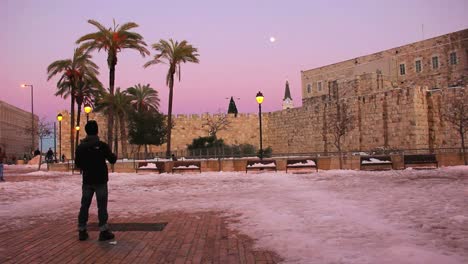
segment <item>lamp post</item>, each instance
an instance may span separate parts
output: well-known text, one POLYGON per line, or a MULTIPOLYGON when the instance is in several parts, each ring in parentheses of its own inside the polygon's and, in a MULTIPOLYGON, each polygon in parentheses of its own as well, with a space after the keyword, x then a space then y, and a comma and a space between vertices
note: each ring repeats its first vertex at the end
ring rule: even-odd
POLYGON ((57 157, 56 153, 57 149, 56 150, 57 145, 56 140, 56 122, 54 122, 54 162, 57 163, 57 157))
MULTIPOLYGON (((79 132, 80 128, 80 126, 78 125, 76 125, 75 128, 76 131, 79 132)), ((73 164, 72 169, 72 175, 74 172, 74 167, 75 167, 73 164)), ((75 146, 75 151, 77 147, 78 146, 75 146)), ((77 137, 77 143, 78 141, 78 136, 77 137)), ((78 132, 77 134, 78 135, 78 132)))
POLYGON ((61 148, 61 142, 62 144, 61 137, 61 122, 63 118, 62 114, 60 112, 57 116, 57 119, 59 123, 59 157, 60 161, 62 159, 61 148))
POLYGON ((31 146, 33 152, 34 150, 34 115, 33 98, 33 85, 31 84, 21 84, 21 87, 30 87, 31 89, 31 114, 32 112, 31 119, 31 141, 32 145, 31 146))
POLYGON ((86 114, 86 119, 88 123, 89 120, 89 114, 92 110, 92 108, 88 103, 84 105, 84 110, 86 114))
POLYGON ((259 91, 256 96, 256 100, 259 106, 259 121, 260 139, 260 159, 263 159, 263 155, 262 138, 262 120, 261 109, 261 105, 264 99, 264 98, 263 94, 259 91))

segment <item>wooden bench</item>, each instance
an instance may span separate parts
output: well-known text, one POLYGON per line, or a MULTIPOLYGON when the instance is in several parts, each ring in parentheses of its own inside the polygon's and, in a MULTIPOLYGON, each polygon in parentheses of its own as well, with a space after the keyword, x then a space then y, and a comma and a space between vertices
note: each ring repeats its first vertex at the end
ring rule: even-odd
POLYGON ((156 171, 160 173, 163 165, 163 162, 147 161, 136 161, 135 164, 135 169, 137 173, 140 171, 156 171), (152 164, 154 165, 151 165, 152 164))
POLYGON ((288 169, 305 168, 315 168, 315 169, 318 173, 317 159, 311 158, 297 158, 293 159, 288 159, 286 163, 286 171, 287 173, 288 169))
POLYGON ((273 170, 277 171, 277 168, 276 161, 271 159, 265 159, 261 160, 260 159, 256 160, 248 160, 246 166, 246 174, 248 170, 265 170, 263 169, 273 170))
POLYGON ((437 169, 439 167, 437 159, 435 154, 412 154, 410 155, 404 155, 404 168, 406 169, 408 164, 409 165, 414 165, 431 164, 435 164, 437 169))
POLYGON ((389 170, 393 169, 393 164, 390 156, 361 156, 360 159, 360 169, 366 168, 370 168, 370 170, 389 170))
POLYGON ((172 173, 174 173, 174 171, 183 171, 198 170, 201 174, 201 162, 199 161, 175 161, 173 162, 172 173))

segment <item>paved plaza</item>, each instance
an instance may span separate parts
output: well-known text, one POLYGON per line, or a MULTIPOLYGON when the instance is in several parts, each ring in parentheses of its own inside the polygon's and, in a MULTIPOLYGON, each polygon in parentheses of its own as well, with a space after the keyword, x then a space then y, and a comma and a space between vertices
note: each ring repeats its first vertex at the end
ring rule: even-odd
POLYGON ((0 263, 352 263, 454 263, 465 263, 468 259, 468 211, 466 204, 468 189, 468 166, 445 167, 433 170, 414 170, 371 172, 344 170, 297 173, 272 172, 260 173, 230 172, 167 174, 145 173, 111 173, 109 183, 109 222, 116 236, 115 241, 98 242, 96 206, 94 200, 90 210, 89 241, 79 241, 76 224, 80 198, 81 176, 75 173, 38 171, 29 166, 6 166, 6 181, 0 184, 0 263))

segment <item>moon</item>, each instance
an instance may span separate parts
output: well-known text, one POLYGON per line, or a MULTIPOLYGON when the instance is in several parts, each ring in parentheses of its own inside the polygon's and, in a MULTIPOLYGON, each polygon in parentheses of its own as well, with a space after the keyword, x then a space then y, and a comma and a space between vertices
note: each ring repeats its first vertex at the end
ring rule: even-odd
POLYGON ((276 41, 276 38, 272 36, 272 37, 269 38, 269 40, 272 44, 273 43, 276 41))

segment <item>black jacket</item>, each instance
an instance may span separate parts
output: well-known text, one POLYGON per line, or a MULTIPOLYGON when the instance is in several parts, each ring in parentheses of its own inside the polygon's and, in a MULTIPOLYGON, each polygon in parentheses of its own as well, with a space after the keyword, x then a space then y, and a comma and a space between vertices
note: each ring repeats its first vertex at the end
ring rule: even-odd
POLYGON ((83 180, 83 184, 102 184, 107 183, 108 179, 108 171, 106 161, 107 159, 111 164, 115 163, 117 158, 115 154, 112 153, 108 145, 104 142, 100 141, 98 136, 88 136, 82 140, 80 145, 77 148, 75 158, 75 167, 82 169, 83 180))

